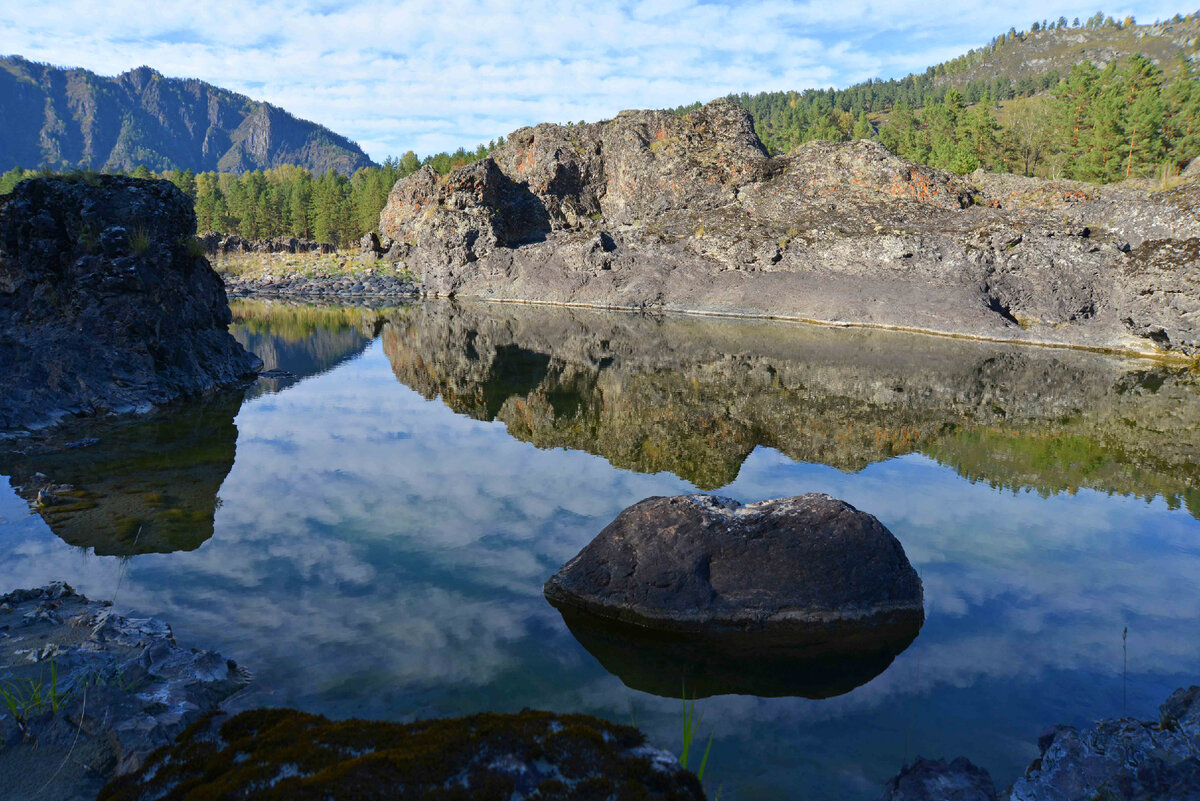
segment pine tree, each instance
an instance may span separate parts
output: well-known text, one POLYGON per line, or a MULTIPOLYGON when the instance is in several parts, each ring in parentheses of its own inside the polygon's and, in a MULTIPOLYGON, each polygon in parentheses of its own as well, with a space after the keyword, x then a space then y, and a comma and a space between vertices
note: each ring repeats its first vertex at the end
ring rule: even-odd
POLYGON ((874 131, 873 127, 868 119, 865 111, 860 111, 854 126, 852 134, 854 139, 867 139, 872 138, 874 131))

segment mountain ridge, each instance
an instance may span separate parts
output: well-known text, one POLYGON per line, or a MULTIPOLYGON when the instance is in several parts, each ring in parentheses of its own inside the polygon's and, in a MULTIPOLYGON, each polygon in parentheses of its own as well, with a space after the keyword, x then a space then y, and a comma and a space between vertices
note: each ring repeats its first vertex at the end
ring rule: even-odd
POLYGON ((332 169, 345 175, 374 164, 356 143, 319 124, 298 118, 277 106, 192 78, 170 78, 145 65, 109 78, 82 68, 59 67, 13 55, 0 57, 0 118, 28 123, 0 127, 0 171, 14 167, 88 168, 105 171, 132 170, 141 164, 159 172, 172 169, 239 173, 289 164, 299 165, 319 175, 332 169))

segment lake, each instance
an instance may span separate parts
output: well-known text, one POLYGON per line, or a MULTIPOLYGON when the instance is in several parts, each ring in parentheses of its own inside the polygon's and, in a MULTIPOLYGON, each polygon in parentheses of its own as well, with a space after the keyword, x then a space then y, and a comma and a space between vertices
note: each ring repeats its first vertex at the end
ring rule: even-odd
POLYGON ((1200 376, 1183 368, 1092 353, 798 324, 432 300, 394 310, 234 301, 234 335, 277 371, 248 388, 129 419, 79 423, 0 457, 0 585, 4 590, 64 579, 92 599, 112 599, 124 615, 162 617, 182 644, 214 649, 250 668, 256 681, 236 706, 287 705, 336 717, 415 718, 531 708, 588 713, 641 726, 658 745, 680 750, 684 703, 664 692, 633 650, 584 648, 542 596, 542 583, 625 507, 647 496, 705 491, 750 501, 815 491, 829 493, 877 516, 897 536, 924 582, 926 622, 915 640, 889 664, 847 674, 836 695, 794 677, 787 694, 722 694, 719 682, 696 702, 701 739, 713 735, 706 785, 723 799, 872 799, 907 759, 967 755, 1005 787, 1024 771, 1046 726, 1122 715, 1152 718, 1170 691, 1200 676, 1200 376), (27 486, 38 472, 81 491, 67 506, 33 512, 27 486))

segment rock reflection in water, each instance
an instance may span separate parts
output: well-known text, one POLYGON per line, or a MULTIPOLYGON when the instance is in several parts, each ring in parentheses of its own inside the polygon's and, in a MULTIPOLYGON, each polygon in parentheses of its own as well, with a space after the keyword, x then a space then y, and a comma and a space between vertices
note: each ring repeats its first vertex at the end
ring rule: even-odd
POLYGON ((921 624, 914 622, 847 634, 791 636, 744 632, 730 632, 699 635, 664 632, 612 621, 572 607, 555 605, 573 636, 604 668, 632 689, 667 698, 705 698, 717 695, 742 695, 820 699, 843 695, 882 674, 916 638, 921 624))
POLYGON ((76 546, 93 548, 97 554, 124 556, 196 549, 213 535, 218 491, 234 462, 237 436, 234 419, 242 403, 242 390, 234 390, 206 399, 164 407, 149 414, 94 421, 66 427, 39 441, 6 443, 6 448, 21 448, 19 452, 0 453, 0 470, 61 539, 76 546), (48 505, 38 504, 38 492, 48 486, 58 500, 48 505))
POLYGON ((510 434, 541 448, 568 447, 603 456, 613 465, 643 473, 670 472, 706 490, 732 483, 755 446, 773 447, 793 459, 856 472, 871 463, 909 452, 926 453, 974 481, 1050 494, 1087 488, 1146 497, 1164 496, 1172 508, 1183 505, 1200 516, 1200 394, 1195 373, 1182 368, 1079 351, 1005 345, 880 331, 831 329, 776 322, 648 315, 478 303, 426 302, 383 324, 383 346, 398 380, 430 399, 439 397, 453 410, 477 419, 504 421, 510 434))
POLYGON ((268 392, 277 392, 301 379, 324 373, 360 355, 375 338, 385 313, 371 308, 328 306, 271 301, 233 299, 230 303, 233 319, 230 332, 244 348, 261 359, 268 374, 258 380, 248 393, 253 397, 268 392))

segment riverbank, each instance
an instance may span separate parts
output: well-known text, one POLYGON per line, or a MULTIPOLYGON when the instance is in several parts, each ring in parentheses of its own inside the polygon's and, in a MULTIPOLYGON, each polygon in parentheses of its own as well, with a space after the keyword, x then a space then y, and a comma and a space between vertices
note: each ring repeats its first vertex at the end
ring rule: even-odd
POLYGON ((311 252, 257 252, 218 254, 209 256, 213 267, 225 282, 226 291, 233 296, 258 294, 309 297, 350 298, 410 298, 419 294, 415 278, 404 265, 380 261, 366 262, 357 255, 343 251, 331 253, 311 252))

